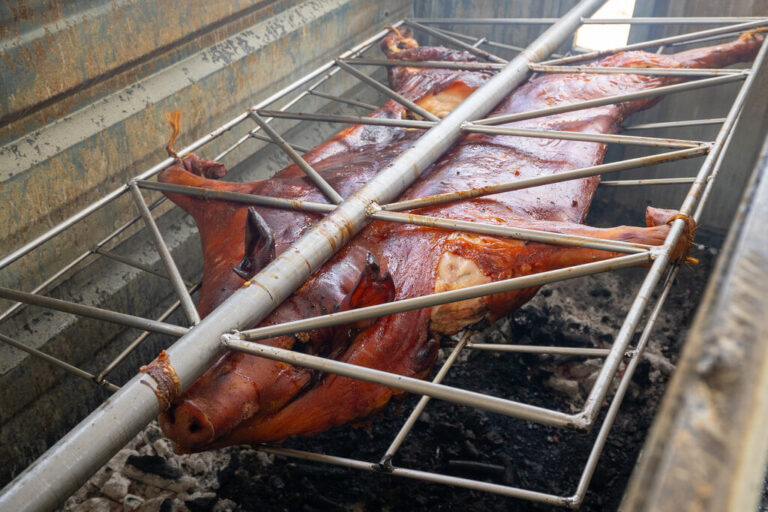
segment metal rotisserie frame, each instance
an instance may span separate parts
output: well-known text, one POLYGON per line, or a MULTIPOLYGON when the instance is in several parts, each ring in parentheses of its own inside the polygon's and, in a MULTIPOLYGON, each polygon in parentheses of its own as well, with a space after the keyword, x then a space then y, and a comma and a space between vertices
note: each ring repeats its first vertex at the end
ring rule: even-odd
MULTIPOLYGON (((14 510, 51 508, 73 492, 159 412, 155 395, 144 383, 152 380, 139 374, 120 388, 105 379, 111 370, 153 331, 181 337, 167 352, 185 389, 226 349, 239 350, 263 357, 377 383, 423 396, 380 461, 364 461, 269 446, 259 447, 264 451, 576 508, 581 504, 620 405, 678 269, 669 258, 684 230, 685 220, 675 220, 663 246, 657 247, 399 213, 408 209, 696 157, 704 158, 698 174, 687 178, 603 182, 603 186, 691 183, 679 212, 698 221, 758 68, 766 58, 768 45, 764 44, 750 70, 716 69, 709 70, 621 69, 621 73, 664 74, 703 78, 681 84, 519 114, 483 119, 491 109, 534 71, 542 74, 586 70, 577 66, 562 66, 618 51, 696 42, 768 25, 768 19, 633 19, 629 23, 736 23, 728 26, 542 62, 584 23, 625 23, 629 20, 588 20, 604 0, 584 0, 560 19, 510 20, 406 20, 399 22, 492 61, 488 63, 454 63, 453 67, 493 69, 499 72, 442 121, 357 70, 357 66, 386 66, 400 63, 360 56, 388 32, 382 31, 251 108, 179 152, 181 156, 198 150, 228 131, 241 128, 248 118, 257 123, 232 146, 214 159, 219 160, 252 137, 277 144, 327 196, 331 204, 290 201, 278 198, 209 191, 148 181, 175 160, 167 158, 0 261, 1 270, 130 190, 141 214, 28 293, 0 287, 0 297, 19 302, 0 316, 1 322, 27 303, 146 330, 96 376, 0 334, 0 340, 110 389, 116 393, 5 488, 0 496, 0 506, 14 510), (256 340, 554 282, 642 264, 650 267, 611 349, 530 346, 472 343, 467 335, 457 344, 431 383, 259 344, 256 340), (627 254, 613 259, 278 325, 252 329, 257 324, 370 221, 403 222, 549 243, 608 250, 627 254), (627 363, 573 495, 561 496, 396 466, 392 459, 429 400, 435 398, 558 427, 588 430, 594 427, 622 361, 627 363), (147 205, 140 189, 159 190, 267 206, 326 213, 313 229, 251 280, 261 285, 243 287, 202 321, 189 295, 199 286, 182 279, 151 213, 163 200, 147 205), (672 151, 557 174, 404 202, 395 200, 416 178, 412 170, 424 171, 464 134, 475 132, 663 147, 672 151), (101 247, 143 219, 154 241, 179 301, 156 320, 45 297, 41 293, 93 253, 116 258, 101 247), (566 413, 440 384, 462 350, 495 350, 605 357, 603 366, 581 412, 566 413), (726 118, 665 123, 670 126, 722 123, 716 139, 708 142, 621 135, 602 135, 495 127, 499 123, 734 82, 743 81, 726 118), (279 118, 345 123, 374 123, 425 129, 416 143, 354 195, 344 200, 299 156, 304 149, 286 142, 268 123, 279 118), (372 119, 359 116, 294 113, 287 110, 309 96, 362 105, 315 90, 342 70, 424 117, 422 121, 372 119), (444 23, 552 23, 551 27, 509 63, 479 47, 519 49, 508 45, 434 28, 444 23), (181 306, 191 327, 168 324, 164 320, 181 306), (655 302, 646 317, 637 343, 631 343, 656 292, 655 302), (265 109, 295 92, 299 93, 278 110, 265 109)), ((613 73, 614 69, 587 68, 590 73, 613 73)), ((442 63, 414 63, 410 66, 447 66, 442 63)))

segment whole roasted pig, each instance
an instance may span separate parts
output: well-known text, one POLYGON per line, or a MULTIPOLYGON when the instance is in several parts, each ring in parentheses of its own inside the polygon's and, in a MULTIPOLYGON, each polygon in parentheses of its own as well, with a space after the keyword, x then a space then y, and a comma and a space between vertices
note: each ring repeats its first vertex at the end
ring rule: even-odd
MULTIPOLYGON (((618 256, 612 252, 531 242, 394 223, 372 222, 259 325, 268 325, 540 272, 618 256)), ((273 442, 297 435, 311 435, 370 416, 385 405, 397 390, 231 351, 223 356, 159 417, 164 432, 183 451, 196 451, 238 443, 273 442)), ((366 322, 267 339, 261 342, 412 377, 425 377, 435 362, 438 346, 436 335, 453 333, 484 318, 494 319, 527 302, 538 290, 533 288, 398 314, 366 322)), ((198 311, 205 316, 318 221, 320 215, 168 193, 169 198, 195 217, 201 236, 205 267, 198 311)), ((428 170, 400 199, 410 199, 592 166, 603 162, 606 144, 497 135, 467 134, 428 170)), ((424 208, 413 213, 655 245, 664 243, 674 211, 648 208, 645 227, 622 226, 604 229, 581 225, 600 179, 592 177, 424 208)), ((407 67, 408 60, 474 61, 473 55, 440 47, 419 47, 409 32, 392 31, 380 45, 388 58, 403 60, 403 67, 389 68, 390 87, 441 118, 492 76, 492 72, 407 67)), ((344 198, 352 194, 416 140, 423 130, 355 124, 303 156, 344 198)), ((534 75, 495 108, 493 115, 508 114, 663 86, 680 78, 617 74, 573 74, 534 75)), ((244 193, 323 202, 328 201, 294 164, 266 180, 247 184, 215 181, 226 173, 221 164, 190 156, 158 175, 161 182, 244 193)), ((750 33, 730 43, 668 55, 629 51, 608 57, 594 65, 616 67, 719 67, 753 58, 762 38, 750 33)), ((505 126, 615 134, 628 114, 651 107, 659 99, 645 99, 509 124, 505 126)), ((399 119, 414 115, 395 101, 388 101, 370 117, 399 119)), ((676 247, 676 258, 685 252, 688 238, 676 247)))

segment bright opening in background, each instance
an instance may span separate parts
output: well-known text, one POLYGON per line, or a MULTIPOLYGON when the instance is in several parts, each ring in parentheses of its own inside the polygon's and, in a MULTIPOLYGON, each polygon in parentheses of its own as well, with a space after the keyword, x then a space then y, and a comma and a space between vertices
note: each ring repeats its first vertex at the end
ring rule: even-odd
MULTIPOLYGON (((576 32, 574 45, 577 49, 590 50, 602 50, 627 45, 630 28, 630 24, 593 24, 583 26, 576 32)), ((591 17, 600 19, 613 18, 631 18, 635 4, 635 0, 609 0, 591 17)))

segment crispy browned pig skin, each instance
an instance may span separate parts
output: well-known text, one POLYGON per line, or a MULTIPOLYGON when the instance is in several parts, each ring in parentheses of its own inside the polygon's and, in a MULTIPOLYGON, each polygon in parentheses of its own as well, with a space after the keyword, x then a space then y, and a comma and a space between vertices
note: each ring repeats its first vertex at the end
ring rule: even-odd
MULTIPOLYGON (((373 222, 259 325, 267 325, 589 262, 617 256, 610 252, 535 243, 400 224, 373 222)), ((310 435, 369 416, 387 403, 396 390, 333 375, 327 375, 232 351, 222 356, 159 420, 165 432, 182 451, 196 451, 233 444, 278 441, 294 435, 310 435)), ((434 365, 438 344, 429 333, 451 333, 484 317, 494 318, 529 301, 537 287, 434 308, 398 314, 365 323, 264 340, 269 344, 414 377, 424 377, 434 365)), ((171 199, 194 216, 201 234, 205 270, 198 309, 203 317, 312 226, 318 215, 168 194, 171 199)), ((467 136, 423 174, 401 200, 559 172, 601 163, 607 146, 585 142, 474 134, 467 136)), ((423 214, 657 245, 663 243, 673 211, 648 208, 646 227, 595 228, 581 225, 600 179, 595 177, 500 194, 417 210, 423 214)), ((421 130, 358 125, 349 127, 304 156, 344 198, 354 192, 413 142, 421 130)), ((512 113, 662 86, 680 79, 632 75, 553 74, 533 77, 504 100, 492 114, 512 113)), ((224 166, 191 156, 160 174, 160 181, 206 188, 325 202, 323 195, 292 164, 268 180, 250 183, 229 183, 212 180, 223 175, 224 166)), ((390 70, 391 85, 402 94, 441 115, 489 78, 490 73, 404 67, 390 70)), ((749 34, 731 43, 669 55, 629 52, 605 58, 597 65, 622 67, 719 67, 753 58, 762 38, 749 34)), ((627 115, 658 102, 653 98, 508 124, 518 126, 597 133, 615 133, 627 115)), ((381 46, 388 57, 406 60, 476 60, 472 55, 443 48, 420 48, 407 32, 387 35, 381 46)), ((372 117, 400 118, 409 114, 401 106, 389 100, 372 117)), ((682 254, 689 240, 680 241, 675 256, 682 254)))

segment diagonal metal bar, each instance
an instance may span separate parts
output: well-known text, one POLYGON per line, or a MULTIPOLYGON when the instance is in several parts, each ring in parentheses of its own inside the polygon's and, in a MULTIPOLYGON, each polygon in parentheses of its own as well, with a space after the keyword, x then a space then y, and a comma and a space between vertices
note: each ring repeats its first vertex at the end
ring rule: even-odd
POLYGON ((653 155, 593 166, 559 173, 551 175, 520 179, 516 181, 436 195, 427 197, 396 202, 381 206, 384 211, 400 211, 446 203, 521 189, 594 176, 629 169, 637 168, 699 156, 705 154, 710 146, 700 146, 695 148, 653 155))
MULTIPOLYGON (((523 47, 502 43, 486 39, 485 41, 481 43, 493 47, 517 52, 521 52, 526 49, 523 47)), ((462 33, 440 28, 438 31, 442 33, 457 38, 473 41, 477 38, 462 33)), ((552 53, 552 57, 561 57, 562 54, 552 53)))
MULTIPOLYGON (((391 467, 391 461, 431 399, 429 396, 422 396, 417 404, 386 451, 380 462, 381 465, 391 467)), ((453 349, 432 381, 435 384, 440 384, 447 374, 461 352, 467 344, 472 331, 466 331, 460 340, 453 349)))
POLYGON ((474 124, 483 125, 492 125, 535 118, 562 113, 639 99, 664 95, 719 85, 744 80, 747 75, 737 74, 702 79, 694 81, 660 87, 629 93, 611 96, 539 109, 513 114, 498 116, 475 121, 474 124))
POLYGON ((407 128, 428 129, 434 127, 436 123, 431 121, 367 117, 350 115, 322 114, 298 112, 285 112, 262 109, 257 111, 258 114, 275 118, 292 119, 324 122, 354 124, 364 124, 407 128))
POLYGON ((532 63, 528 67, 533 71, 547 73, 575 73, 598 74, 627 74, 661 76, 716 76, 740 74, 744 74, 746 70, 722 68, 718 69, 708 68, 656 68, 652 67, 646 68, 620 67, 588 66, 555 66, 532 63))
POLYGON ((680 121, 664 122, 640 124, 634 125, 622 126, 622 130, 643 130, 665 128, 696 126, 719 124, 722 124, 725 120, 725 118, 713 118, 711 119, 704 119, 680 121))
MULTIPOLYGON (((274 140, 266 136, 258 134, 254 129, 248 132, 246 137, 250 137, 254 139, 263 141, 272 144, 276 144, 274 140)), ((285 142, 286 144, 296 151, 305 153, 312 149, 292 143, 285 142)), ((219 161, 218 157, 216 160, 219 161)))
POLYGON ((26 345, 6 335, 0 334, 0 341, 9 345, 17 349, 44 360, 67 371, 68 372, 77 376, 96 383, 113 392, 117 391, 121 388, 110 382, 105 380, 98 381, 94 375, 66 362, 37 349, 26 345))
POLYGON ((354 58, 352 59, 340 59, 340 61, 351 65, 370 65, 392 67, 434 68, 447 69, 496 71, 503 68, 505 64, 482 62, 465 62, 443 61, 415 61, 392 59, 360 58, 354 58))
MULTIPOLYGON (((94 253, 124 264, 144 271, 166 280, 170 280, 169 275, 150 266, 135 260, 107 250, 96 248, 94 253)), ((184 283, 187 286, 191 286, 191 283, 185 280, 184 283)))
MULTIPOLYGON (((130 343, 126 347, 122 352, 106 365, 104 369, 95 377, 96 382, 101 383, 107 375, 152 333, 148 331, 145 331, 138 336, 130 343)), ((168 317, 176 311, 181 304, 180 300, 177 300, 159 316, 156 320, 163 323, 168 317)), ((201 283, 193 284, 189 289, 189 293, 192 294, 200 288, 201 283)))
POLYGON ((278 146, 282 149, 319 189, 326 197, 329 201, 335 204, 340 204, 344 200, 332 186, 313 168, 291 147, 285 141, 260 115, 253 110, 250 114, 251 118, 256 122, 267 135, 271 137, 278 146))
POLYGON ((647 251, 641 253, 626 255, 595 262, 479 285, 376 305, 274 325, 260 327, 240 332, 238 336, 246 340, 258 340, 321 328, 336 326, 413 310, 532 287, 569 279, 648 263, 652 258, 647 251))
MULTIPOLYGON (((253 279, 260 285, 241 288, 166 351, 181 382, 182 391, 203 373, 223 349, 218 338, 224 332, 256 325, 367 224, 369 204, 390 202, 401 193, 444 152, 461 137, 460 125, 464 121, 485 115, 528 76, 528 62, 545 58, 551 50, 569 38, 579 25, 581 16, 590 16, 604 0, 582 0, 540 36, 524 52, 477 90, 437 125, 422 135, 410 148, 295 243, 291 249, 283 252, 253 279)), ((156 395, 141 382, 146 376, 136 376, 122 387, 110 400, 85 419, 15 479, 0 495, 0 507, 18 511, 27 508, 52 509, 77 488, 158 413, 156 395), (114 421, 115 414, 124 417, 118 426, 114 421)), ((167 159, 160 170, 173 161, 167 159)))
POLYGON ((141 188, 171 193, 175 193, 200 197, 210 200, 224 200, 268 207, 320 213, 328 213, 335 209, 334 205, 309 201, 280 198, 253 194, 248 194, 166 183, 147 181, 136 181, 137 185, 141 188))
POLYGON ((608 240, 592 237, 521 228, 516 227, 433 217, 421 215, 380 210, 371 213, 371 217, 376 220, 409 224, 459 231, 505 237, 536 242, 631 254, 646 254, 651 246, 618 241, 608 240))
POLYGON ((421 24, 412 20, 407 19, 403 22, 407 25, 417 29, 445 42, 455 45, 473 54, 491 61, 504 64, 508 62, 507 60, 492 54, 484 50, 475 47, 443 32, 421 24))
MULTIPOLYGON (((343 98, 336 96, 324 93, 314 90, 308 90, 308 94, 326 99, 333 101, 371 110, 373 111, 378 110, 379 107, 363 102, 346 98, 343 98)), ((338 59, 347 62, 352 62, 359 59, 338 59)))
POLYGON ((696 148, 707 143, 701 141, 697 141, 652 137, 644 137, 615 134, 606 134, 556 130, 536 129, 478 125, 471 123, 465 123, 462 128, 465 132, 474 133, 494 134, 538 138, 579 141, 609 143, 669 148, 696 148))
POLYGON ((564 64, 594 59, 621 52, 643 49, 656 46, 689 41, 703 37, 714 36, 723 34, 748 30, 768 25, 768 18, 763 18, 758 20, 728 26, 693 32, 681 35, 666 37, 632 44, 610 49, 600 50, 543 62, 540 64, 547 65, 564 64))
POLYGON ((359 71, 342 60, 337 60, 337 65, 342 69, 372 87, 386 96, 426 119, 430 121, 439 121, 439 118, 417 104, 409 100, 399 93, 386 86, 369 76, 359 71))
POLYGON ((91 306, 79 304, 53 298, 0 287, 0 297, 6 299, 22 302, 32 305, 105 321, 136 328, 176 336, 182 336, 188 332, 188 328, 165 323, 91 306))
POLYGON ((186 285, 158 228, 136 182, 132 181, 130 184, 130 189, 141 214, 152 237, 161 260, 163 261, 171 283, 182 304, 182 307, 189 321, 194 325, 200 323, 200 316, 192 299, 187 290, 186 285))

